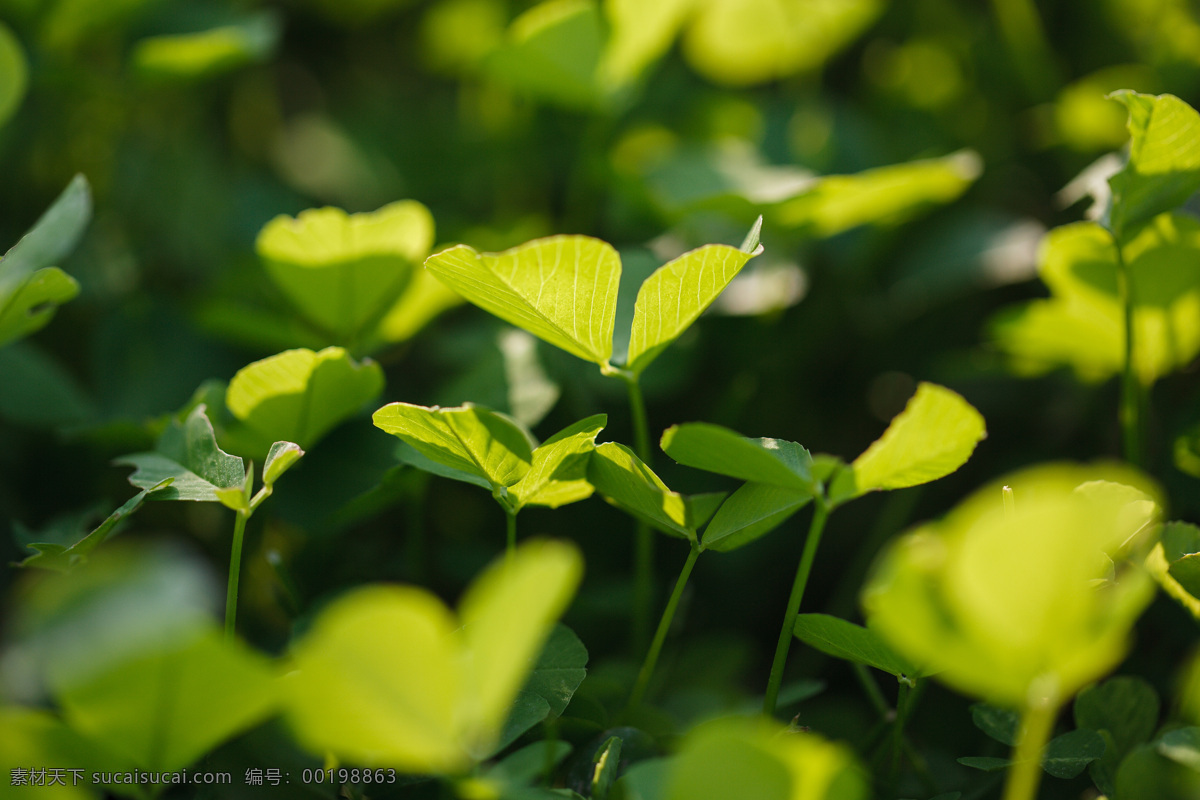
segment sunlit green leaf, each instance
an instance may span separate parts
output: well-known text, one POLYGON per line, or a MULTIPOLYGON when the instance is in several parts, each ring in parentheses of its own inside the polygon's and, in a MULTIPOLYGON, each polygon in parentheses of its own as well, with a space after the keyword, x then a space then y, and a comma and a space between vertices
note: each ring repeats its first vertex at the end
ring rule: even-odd
POLYGON ((636 301, 626 368, 639 375, 659 353, 687 329, 721 293, 749 259, 762 252, 761 246, 750 254, 725 245, 712 244, 688 252, 661 267, 642 284, 636 301))
POLYGON ((158 485, 167 478, 174 479, 171 484, 157 493, 153 499, 172 500, 218 501, 216 490, 232 488, 241 490, 246 476, 246 470, 242 459, 222 451, 218 445, 204 404, 198 404, 182 424, 173 420, 157 441, 155 451, 127 455, 115 460, 114 464, 136 467, 136 471, 128 477, 131 484, 139 488, 148 489, 158 485))
POLYGON ((601 78, 609 86, 620 87, 636 81, 650 64, 669 50, 680 28, 696 4, 694 0, 665 0, 649 3, 638 0, 605 0, 603 7, 610 31, 600 69, 601 78))
POLYGON ((1155 96, 1124 90, 1111 94, 1113 99, 1125 105, 1129 113, 1130 153, 1127 166, 1109 180, 1114 193, 1110 222, 1113 231, 1121 241, 1136 224, 1182 205, 1200 186, 1200 115, 1181 99, 1169 94, 1155 96))
POLYGON ((75 279, 53 265, 72 250, 91 219, 91 196, 89 184, 82 175, 77 175, 33 227, 0 260, 0 345, 38 330, 50 321, 58 305, 68 301, 78 294, 79 287, 75 279))
POLYGON ((613 327, 621 268, 619 256, 609 244, 585 236, 557 236, 535 240, 501 253, 480 253, 462 244, 429 257, 426 268, 472 303, 554 345, 583 359, 604 365, 611 358, 613 327))
POLYGON ((704 532, 702 543, 703 549, 725 552, 747 545, 770 532, 783 523, 813 499, 812 491, 786 488, 774 485, 750 482, 745 484, 729 496, 717 511, 704 532))
POLYGON ((270 487, 306 453, 296 443, 285 441, 278 441, 271 446, 263 466, 263 483, 266 487, 270 487))
POLYGON ((812 492, 814 485, 811 470, 811 458, 807 450, 794 442, 769 438, 753 439, 745 437, 729 429, 706 423, 689 423, 669 427, 661 438, 661 448, 677 462, 692 467, 741 479, 812 492))
POLYGON ((493 489, 512 486, 529 472, 535 443, 529 432, 504 415, 470 404, 457 408, 430 408, 404 403, 392 403, 376 411, 372 419, 377 427, 400 438, 423 456, 452 470, 482 479, 493 489))
POLYGON ((419 269, 414 275, 407 289, 385 314, 378 327, 377 336, 385 342, 398 342, 405 341, 415 335, 433 319, 444 311, 462 303, 463 298, 439 280, 429 270, 419 269))
POLYGON ((109 538, 118 524, 138 510, 149 495, 167 488, 174 478, 166 478, 158 484, 139 492, 114 511, 97 527, 77 540, 70 543, 32 541, 26 546, 36 552, 16 565, 22 567, 33 567, 65 571, 84 561, 94 548, 109 538))
POLYGON ((829 615, 821 614, 801 614, 796 617, 794 633, 800 640, 820 651, 832 656, 878 669, 899 677, 918 677, 922 675, 922 671, 894 652, 890 646, 876 634, 869 629, 829 615))
POLYGON ((529 471, 510 487, 518 509, 528 505, 539 505, 554 508, 590 497, 593 489, 587 478, 587 465, 595 445, 595 438, 607 423, 607 415, 597 414, 569 426, 553 436, 533 451, 529 471))
POLYGON ((225 401, 229 411, 263 439, 262 449, 277 441, 296 442, 301 448, 310 448, 330 430, 355 413, 381 392, 384 382, 383 372, 379 365, 368 359, 356 363, 343 348, 330 347, 317 352, 305 349, 289 350, 253 363, 239 370, 228 386, 225 401))
POLYGON ((282 215, 269 222, 258 235, 257 251, 272 279, 305 316, 346 344, 371 334, 404 292, 433 241, 434 230, 432 217, 425 207, 416 201, 399 201, 369 213, 348 214, 332 207, 303 211, 296 219, 282 215))
POLYGON ((165 647, 118 665, 88 681, 61 690, 57 696, 72 727, 99 740, 148 771, 176 771, 190 765, 216 745, 266 718, 278 703, 274 672, 263 658, 234 641, 224 641, 215 627, 181 647, 165 647))
POLYGON ((977 443, 986 436, 985 424, 982 416, 958 394, 936 384, 921 383, 901 414, 894 418, 885 433, 854 461, 851 468, 857 494, 878 490, 898 489, 926 483, 954 472, 970 457, 977 443))
POLYGON ((647 466, 628 448, 617 443, 609 442, 597 447, 590 458, 588 466, 588 479, 598 492, 608 501, 665 533, 695 541, 696 533, 693 515, 687 497, 670 490, 652 470, 647 466))
POLYGON ((0 126, 2 126, 19 107, 24 96, 28 79, 28 70, 25 56, 17 39, 9 27, 0 21, 0 126))
POLYGON ((796 196, 777 205, 767 216, 772 224, 790 228, 798 228, 813 236, 830 236, 864 224, 895 225, 908 219, 929 205, 946 203, 956 199, 977 179, 982 169, 979 156, 972 151, 964 151, 941 158, 922 160, 870 169, 856 174, 825 176, 796 196))
POLYGON ((203 78, 233 70, 246 64, 262 61, 268 59, 275 48, 279 34, 279 23, 271 14, 261 14, 238 24, 232 24, 192 33, 154 36, 139 40, 134 47, 131 58, 134 67, 146 75, 158 78, 185 79, 203 78))
POLYGON ((466 590, 457 619, 436 597, 421 589, 396 586, 370 586, 357 589, 325 609, 293 652, 296 671, 289 678, 288 714, 300 741, 317 753, 329 752, 357 763, 422 773, 455 774, 492 751, 535 658, 577 587, 583 567, 577 550, 569 544, 534 540, 521 545, 511 558, 496 562, 466 590))

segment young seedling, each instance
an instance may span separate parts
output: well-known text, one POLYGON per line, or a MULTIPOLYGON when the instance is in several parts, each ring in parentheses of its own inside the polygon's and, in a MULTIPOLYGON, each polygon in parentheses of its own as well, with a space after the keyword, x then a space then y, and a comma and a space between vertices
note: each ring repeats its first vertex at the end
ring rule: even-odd
MULTIPOLYGON (((621 270, 620 258, 613 246, 591 237, 562 235, 532 241, 502 253, 480 253, 462 244, 428 257, 425 268, 473 304, 582 359, 597 364, 603 374, 623 380, 629 393, 637 455, 646 464, 652 461, 645 404, 639 378, 653 360, 706 310, 748 261, 763 251, 759 243, 760 217, 739 249, 715 243, 690 251, 659 268, 639 287, 626 354, 614 353, 613 335, 621 270)), ((653 541, 648 527, 638 526, 635 543, 634 639, 641 646, 650 616, 653 541)))
POLYGON ((679 463, 749 481, 728 500, 711 524, 728 537, 759 536, 780 524, 812 499, 814 512, 784 616, 762 708, 768 716, 774 712, 799 609, 828 515, 835 507, 872 491, 905 488, 935 480, 957 470, 970 456, 976 445, 986 434, 982 416, 956 393, 934 384, 922 383, 902 413, 895 418, 883 435, 848 466, 834 456, 820 455, 814 458, 799 444, 772 439, 749 439, 719 426, 697 423, 674 426, 663 433, 662 449, 679 463))
POLYGON ((593 449, 595 437, 607 422, 606 414, 593 415, 562 430, 539 446, 530 431, 517 421, 501 413, 470 404, 455 408, 426 407, 398 402, 379 408, 372 418, 377 427, 400 438, 410 449, 401 454, 408 463, 437 475, 470 483, 489 490, 506 515, 508 555, 516 551, 516 515, 529 504, 554 508, 589 497, 593 490, 586 477, 587 461, 593 449))
POLYGON ((225 637, 231 640, 235 634, 241 556, 245 527, 250 517, 273 492, 274 483, 305 453, 297 444, 284 441, 274 442, 268 453, 262 469, 262 486, 257 493, 253 492, 254 464, 220 450, 204 404, 198 404, 183 422, 173 421, 158 439, 155 451, 132 454, 115 460, 115 464, 132 466, 136 468, 129 478, 130 483, 141 489, 157 489, 150 499, 219 502, 236 512, 228 576, 225 621, 225 637))

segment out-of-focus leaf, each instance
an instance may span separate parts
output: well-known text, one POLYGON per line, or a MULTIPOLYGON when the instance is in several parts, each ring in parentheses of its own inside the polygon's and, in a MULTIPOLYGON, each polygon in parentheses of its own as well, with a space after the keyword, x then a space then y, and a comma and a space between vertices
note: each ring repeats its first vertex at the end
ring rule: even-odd
POLYGON ((1157 744, 1157 751, 1164 756, 1195 771, 1200 773, 1200 728, 1195 726, 1175 729, 1163 734, 1157 744))
POLYGON ((0 126, 3 126, 19 107, 25 93, 28 79, 28 70, 26 60, 20 44, 9 27, 0 21, 0 126))
POLYGON ((606 800, 610 790, 619 772, 622 746, 622 738, 613 735, 605 741, 594 755, 590 797, 596 800, 606 800))
POLYGON ((812 491, 814 486, 811 470, 811 457, 805 448, 793 442, 769 438, 751 439, 729 429, 707 423, 689 423, 668 428, 661 437, 661 448, 677 462, 692 467, 749 481, 771 484, 792 489, 812 491))
POLYGON ((994 740, 1010 747, 1015 747, 1019 741, 1020 721, 1020 714, 1011 709, 1000 708, 983 703, 975 703, 970 708, 972 720, 976 727, 994 740))
POLYGON ((1113 93, 1111 97, 1125 106, 1129 113, 1130 151, 1129 161, 1125 168, 1109 180, 1114 192, 1110 225, 1118 240, 1123 242, 1136 224, 1181 206, 1200 186, 1200 115, 1185 102, 1170 94, 1155 96, 1124 90, 1113 93))
POLYGON ((587 480, 587 465, 595 445, 595 438, 607 423, 607 415, 599 414, 584 419, 560 431, 534 450, 529 471, 510 488, 519 509, 531 504, 554 508, 588 498, 594 489, 587 480))
POLYGON ((377 334, 383 341, 391 343, 405 341, 415 335, 439 314, 462 303, 463 298, 439 280, 429 271, 422 269, 415 273, 407 289, 386 313, 380 323, 377 334))
POLYGON ((289 350, 253 363, 239 370, 228 386, 225 402, 230 412, 261 437, 263 450, 276 441, 296 442, 301 448, 310 448, 330 430, 358 411, 382 391, 384 380, 382 369, 368 358, 356 363, 343 348, 330 347, 317 352, 305 349, 289 350))
POLYGON ((600 68, 601 79, 607 86, 622 87, 637 80, 650 64, 669 50, 679 30, 696 5, 696 0, 660 0, 656 2, 643 2, 639 0, 605 0, 603 5, 610 32, 600 68))
POLYGON ((279 22, 272 14, 259 14, 243 22, 192 33, 148 37, 136 42, 131 57, 133 66, 147 76, 164 79, 187 80, 201 79, 233 70, 246 64, 264 61, 272 55, 279 37, 279 22))
POLYGON ((0 416, 12 423, 41 427, 53 427, 82 423, 95 417, 96 410, 91 400, 72 376, 55 361, 38 349, 25 342, 14 342, 0 349, 0 416))
POLYGON ((432 243, 434 234, 433 219, 426 207, 415 201, 398 201, 372 212, 348 215, 342 210, 330 207, 305 211, 295 218, 280 215, 266 225, 258 235, 257 250, 273 280, 305 316, 346 344, 370 335, 400 298, 432 243))
POLYGON ((66 256, 74 247, 91 218, 91 196, 89 184, 82 175, 77 175, 36 223, 0 260, 0 346, 38 330, 50 321, 59 305, 78 295, 79 287, 75 280, 52 264, 66 256))
POLYGON ((1200 775, 1183 765, 1161 753, 1153 743, 1136 747, 1121 763, 1116 775, 1115 786, 1115 796, 1121 800, 1191 800, 1200 794, 1200 775))
POLYGON ((621 265, 617 252, 605 242, 584 236, 557 236, 535 240, 501 253, 480 253, 462 244, 429 257, 425 267, 470 302, 554 345, 588 361, 603 365, 611 358, 613 327, 621 265))
POLYGON ((1043 769, 1049 774, 1057 778, 1070 779, 1078 776, 1092 763, 1103 756, 1105 749, 1105 741, 1096 731, 1088 729, 1078 729, 1058 736, 1047 743, 1043 756, 1043 769))
POLYGON ((1196 618, 1200 618, 1200 554, 1200 527, 1182 521, 1173 521, 1165 524, 1162 528, 1159 541, 1146 558, 1146 568, 1158 581, 1166 593, 1178 602, 1196 618))
POLYGON ((220 450, 204 404, 198 404, 183 423, 172 421, 158 440, 155 451, 127 455, 115 460, 114 464, 132 466, 137 469, 129 477, 130 483, 139 488, 148 489, 159 485, 167 478, 173 479, 172 483, 159 491, 153 499, 172 500, 218 501, 217 489, 243 488, 246 472, 243 459, 220 450))
POLYGON ((820 651, 832 656, 881 670, 897 677, 915 678, 924 675, 922 671, 894 652, 890 646, 876 634, 869 629, 832 616, 821 614, 799 614, 796 619, 794 633, 797 638, 820 651))
POLYGON ((102 745, 81 735, 48 711, 18 706, 0 706, 0 766, 11 783, 14 769, 30 769, 32 765, 49 770, 61 770, 65 782, 37 786, 37 794, 56 800, 89 800, 96 796, 97 787, 93 787, 90 781, 75 781, 73 775, 90 776, 93 771, 124 772, 133 765, 102 745))

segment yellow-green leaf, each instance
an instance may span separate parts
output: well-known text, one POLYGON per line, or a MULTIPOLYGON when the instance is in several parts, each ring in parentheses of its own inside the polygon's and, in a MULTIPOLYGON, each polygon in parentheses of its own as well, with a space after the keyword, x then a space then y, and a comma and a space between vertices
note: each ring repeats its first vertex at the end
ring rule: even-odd
POLYGON ((556 236, 532 241, 501 253, 479 253, 463 244, 435 254, 426 260, 426 268, 470 302, 554 345, 588 361, 606 365, 612 354, 612 336, 621 266, 617 252, 609 244, 586 236, 556 236))
POLYGON ((139 40, 134 47, 131 58, 134 67, 147 76, 180 80, 203 78, 230 71, 247 64, 266 60, 275 48, 279 34, 278 21, 271 14, 261 14, 238 24, 226 25, 192 33, 152 36, 139 40))
POLYGON ((595 446, 595 438, 607 423, 607 415, 597 414, 569 426, 553 436, 533 451, 530 469, 521 479, 510 487, 518 510, 527 505, 547 506, 553 508, 588 498, 594 489, 587 479, 587 465, 595 446))

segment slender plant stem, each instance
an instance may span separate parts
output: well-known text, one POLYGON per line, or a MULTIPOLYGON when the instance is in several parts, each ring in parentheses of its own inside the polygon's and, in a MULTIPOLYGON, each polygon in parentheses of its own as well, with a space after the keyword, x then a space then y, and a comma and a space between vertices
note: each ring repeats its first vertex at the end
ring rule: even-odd
POLYGON ((892 710, 889 706, 877 682, 866 666, 857 662, 852 663, 853 670, 863 689, 872 705, 880 716, 882 720, 886 721, 890 720, 892 710))
POLYGON ((1048 703, 1042 703, 1025 708, 1021 721, 1020 738, 1014 754, 1014 763, 1009 772, 1003 796, 1004 800, 1035 800, 1042 771, 1042 755, 1045 744, 1049 738, 1057 714, 1058 706, 1048 703))
POLYGON ((904 747, 904 726, 911 707, 913 693, 909 684, 901 679, 899 683, 896 707, 896 713, 892 728, 891 751, 891 758, 889 770, 890 781, 894 786, 899 775, 902 754, 904 747))
POLYGON ((828 514, 828 507, 823 497, 818 496, 815 500, 814 512, 802 555, 788 602, 773 661, 763 706, 763 713, 769 717, 774 714, 790 644, 794 635, 795 622, 828 514))
MULTIPOLYGON (((647 646, 653 597, 654 543, 652 530, 646 523, 639 520, 635 528, 634 584, 632 631, 634 653, 640 652, 647 646)), ((653 463, 649 437, 646 407, 638 378, 632 375, 623 376, 628 389, 634 432, 636 453, 641 461, 649 466, 653 463)))
POLYGON ((236 511, 235 516, 235 523, 228 576, 227 596, 225 620, 225 640, 232 640, 235 634, 240 566, 245 528, 250 514, 246 511, 236 511))
POLYGON ((511 512, 506 511, 507 533, 506 554, 506 558, 510 560, 514 557, 516 546, 516 514, 511 512))
POLYGON ((641 705, 653 674, 659 656, 682 594, 701 550, 697 545, 693 544, 662 615, 653 640, 643 662, 635 683, 628 705, 629 710, 636 709, 641 705))
POLYGON ((1122 432, 1124 458, 1134 466, 1142 466, 1141 405, 1141 389, 1134 365, 1135 339, 1134 296, 1129 272, 1120 244, 1114 236, 1114 246, 1118 267, 1118 288, 1124 315, 1124 352, 1119 415, 1122 432))

